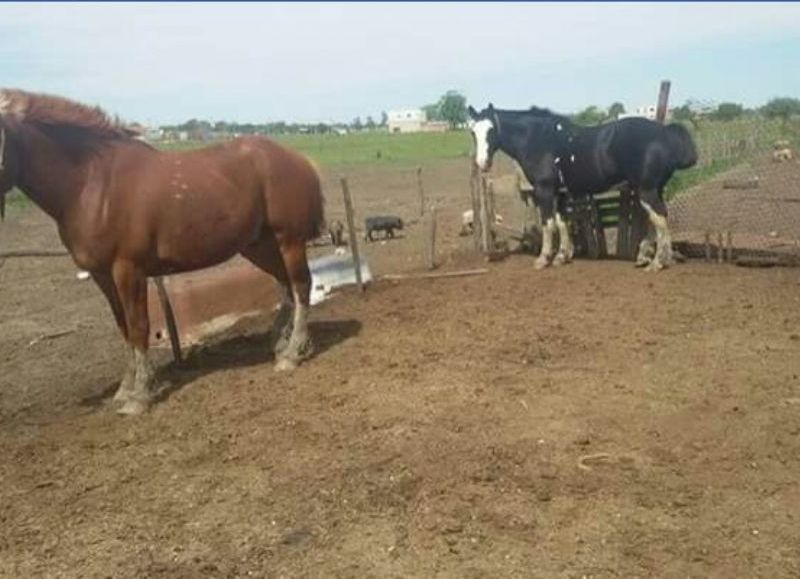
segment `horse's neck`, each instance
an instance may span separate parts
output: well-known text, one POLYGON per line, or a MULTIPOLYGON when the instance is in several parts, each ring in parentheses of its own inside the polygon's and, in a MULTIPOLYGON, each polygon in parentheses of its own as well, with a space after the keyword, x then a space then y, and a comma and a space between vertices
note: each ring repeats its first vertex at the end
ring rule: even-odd
POLYGON ((20 145, 22 150, 20 156, 22 165, 18 187, 44 211, 59 222, 77 198, 85 183, 88 172, 88 159, 78 160, 69 155, 63 145, 36 128, 27 127, 21 131, 20 145))

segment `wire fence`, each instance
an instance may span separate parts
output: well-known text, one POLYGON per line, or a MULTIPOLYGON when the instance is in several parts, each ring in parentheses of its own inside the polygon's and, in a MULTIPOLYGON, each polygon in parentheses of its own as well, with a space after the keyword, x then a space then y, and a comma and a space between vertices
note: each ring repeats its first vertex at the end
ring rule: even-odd
POLYGON ((710 125, 704 130, 702 126, 694 131, 699 157, 697 166, 686 176, 676 175, 679 186, 681 179, 698 181, 681 190, 669 191, 669 221, 675 246, 688 257, 700 257, 719 261, 800 263, 800 165, 796 157, 797 146, 800 141, 800 123, 754 118, 710 125))

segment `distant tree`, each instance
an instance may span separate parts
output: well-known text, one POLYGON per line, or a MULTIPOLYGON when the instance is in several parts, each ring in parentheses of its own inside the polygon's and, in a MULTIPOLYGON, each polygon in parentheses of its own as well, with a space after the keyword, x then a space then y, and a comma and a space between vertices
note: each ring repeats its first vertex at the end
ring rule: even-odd
POLYGON ((384 127, 388 125, 388 115, 386 111, 382 111, 381 115, 381 119, 380 126, 384 127))
POLYGON ((448 90, 441 98, 438 104, 438 111, 441 119, 448 122, 452 130, 466 121, 466 97, 458 91, 452 90, 448 90))
POLYGON ((778 118, 786 121, 791 117, 800 115, 800 99, 784 97, 775 98, 767 102, 761 109, 762 114, 769 118, 778 118))
POLYGON ((585 126, 590 126, 602 123, 606 118, 606 113, 597 106, 592 105, 581 111, 573 115, 572 116, 572 120, 577 124, 585 126))
POLYGON ((372 116, 367 116, 366 122, 365 123, 365 127, 369 130, 374 130, 376 126, 376 124, 372 116))
POLYGON ((440 114, 439 107, 439 103, 425 105, 421 108, 425 114, 427 121, 433 121, 442 120, 440 114))
POLYGON ((709 116, 711 119, 723 121, 729 121, 742 116, 744 109, 741 104, 730 102, 723 102, 718 105, 716 109, 709 116))
POLYGON ((363 126, 362 122, 360 117, 357 117, 352 121, 351 126, 353 130, 358 131, 362 130, 363 126))
POLYGON ((608 108, 608 118, 613 119, 617 119, 620 114, 624 114, 626 111, 624 104, 620 102, 615 102, 608 108))

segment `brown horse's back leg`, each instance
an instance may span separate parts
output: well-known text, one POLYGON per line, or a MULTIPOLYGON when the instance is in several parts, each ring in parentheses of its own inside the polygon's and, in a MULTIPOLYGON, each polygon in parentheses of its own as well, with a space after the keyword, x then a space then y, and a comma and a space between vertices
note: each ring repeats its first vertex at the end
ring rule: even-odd
POLYGON ((122 402, 126 401, 133 384, 135 377, 135 366, 134 362, 133 351, 128 342, 128 332, 125 314, 120 298, 115 287, 113 278, 110 274, 100 273, 92 273, 92 278, 101 290, 108 302, 114 315, 118 328, 130 350, 129 355, 129 361, 118 389, 114 397, 114 402, 122 402))
POLYGON ((276 355, 283 351, 288 345, 292 329, 292 320, 294 307, 290 281, 277 243, 273 235, 264 237, 241 252, 243 257, 276 279, 281 289, 281 302, 271 329, 271 347, 276 355))
POLYGON ((132 386, 129 390, 124 405, 117 411, 121 414, 139 414, 146 410, 152 399, 151 388, 154 376, 154 370, 147 356, 149 336, 149 322, 147 300, 147 279, 142 270, 130 261, 117 261, 112 268, 113 281, 123 309, 128 333, 128 343, 132 347, 135 370, 135 375, 132 386))
POLYGON ((280 250, 290 282, 295 306, 294 311, 292 330, 288 345, 284 351, 279 354, 275 370, 292 370, 298 365, 300 361, 309 356, 313 349, 308 333, 307 324, 308 311, 310 306, 311 276, 307 260, 305 240, 288 240, 280 244, 280 250))

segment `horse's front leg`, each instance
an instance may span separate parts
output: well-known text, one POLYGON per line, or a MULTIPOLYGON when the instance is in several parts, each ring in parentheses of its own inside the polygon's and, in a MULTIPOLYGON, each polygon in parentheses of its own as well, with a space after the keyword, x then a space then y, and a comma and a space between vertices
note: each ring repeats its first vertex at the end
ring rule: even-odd
MULTIPOLYGON (((125 317, 125 313, 111 274, 95 272, 91 274, 93 279, 106 298, 110 306, 119 330, 127 345, 128 342, 128 334, 127 323, 125 317)), ((128 363, 118 389, 113 398, 114 402, 126 402, 134 381, 135 377, 135 363, 132 349, 129 346, 128 363)))
POLYGON ((668 266, 673 262, 672 258, 671 237, 667 223, 667 208, 658 191, 652 190, 647 190, 640 193, 641 204, 647 212, 651 223, 655 231, 656 243, 656 247, 654 257, 646 269, 650 271, 658 271, 668 266))
POLYGON ((538 186, 535 191, 536 201, 540 209, 543 224, 542 229, 542 246, 540 254, 536 260, 534 265, 535 269, 540 270, 548 266, 553 252, 553 239, 556 228, 555 215, 555 193, 552 187, 543 186, 538 186))
POLYGON ((574 255, 574 246, 571 239, 567 225, 560 212, 555 212, 555 222, 559 232, 559 249, 553 261, 553 265, 559 265, 571 262, 574 255))
POLYGON ((112 274, 124 313, 128 334, 128 342, 133 352, 134 377, 123 398, 124 403, 118 410, 119 414, 134 415, 143 413, 152 402, 152 389, 154 381, 155 371, 148 358, 149 322, 147 303, 147 278, 142 270, 132 262, 122 261, 114 264, 112 274))

